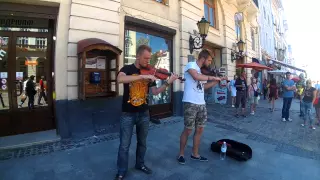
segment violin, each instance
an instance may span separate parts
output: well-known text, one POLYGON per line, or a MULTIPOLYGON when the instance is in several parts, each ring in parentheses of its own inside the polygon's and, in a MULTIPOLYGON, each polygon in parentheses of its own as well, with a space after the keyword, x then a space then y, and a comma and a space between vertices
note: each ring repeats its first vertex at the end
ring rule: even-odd
MULTIPOLYGON (((145 67, 141 67, 140 72, 141 75, 154 75, 155 77, 160 79, 163 80, 167 79, 171 74, 167 69, 162 68, 158 68, 158 69, 149 64, 145 67)), ((186 80, 180 76, 179 77, 178 79, 182 82, 186 80)))
MULTIPOLYGON (((201 73, 208 76, 221 77, 225 76, 219 72, 220 71, 214 68, 202 67, 201 69, 201 73)), ((226 81, 229 82, 229 80, 226 81)))

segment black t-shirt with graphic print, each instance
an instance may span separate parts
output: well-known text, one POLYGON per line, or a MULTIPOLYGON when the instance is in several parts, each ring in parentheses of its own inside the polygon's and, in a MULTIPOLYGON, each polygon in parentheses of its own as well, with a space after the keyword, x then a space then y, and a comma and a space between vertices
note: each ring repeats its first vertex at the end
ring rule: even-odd
MULTIPOLYGON (((131 88, 134 82, 131 83, 124 83, 123 86, 124 91, 123 92, 122 111, 123 112, 143 112, 147 110, 148 110, 148 104, 146 104, 145 103, 139 106, 134 106, 129 102, 128 102, 130 99, 130 86, 131 88)), ((120 72, 122 72, 126 74, 127 75, 139 75, 140 73, 140 69, 139 69, 133 64, 129 65, 126 65, 120 69, 120 72)), ((149 83, 147 87, 144 88, 148 88, 148 89, 146 90, 149 94, 149 87, 156 86, 156 84, 154 81, 153 83, 149 83)), ((146 99, 147 103, 148 103, 148 99, 146 99)))
POLYGON ((313 98, 313 93, 316 89, 312 87, 308 89, 305 88, 304 91, 304 95, 303 100, 304 102, 308 102, 308 103, 312 102, 313 98))
POLYGON ((240 76, 237 80, 236 78, 235 85, 237 91, 241 91, 245 92, 247 89, 247 84, 245 79, 241 79, 240 76), (237 85, 243 85, 246 87, 237 87, 237 85))

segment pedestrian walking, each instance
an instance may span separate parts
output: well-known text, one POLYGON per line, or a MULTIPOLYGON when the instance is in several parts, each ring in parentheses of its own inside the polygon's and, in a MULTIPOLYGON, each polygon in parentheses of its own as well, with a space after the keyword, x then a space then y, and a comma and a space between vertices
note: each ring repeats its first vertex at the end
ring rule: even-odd
POLYGON ((293 80, 291 80, 291 73, 289 72, 286 73, 286 78, 283 82, 283 99, 282 116, 282 121, 290 121, 291 123, 292 119, 290 117, 290 111, 292 100, 294 97, 294 93, 296 90, 295 84, 293 80))
POLYGON ((32 74, 26 84, 26 94, 28 98, 28 108, 30 109, 34 109, 34 97, 37 92, 35 88, 35 85, 34 80, 35 76, 33 75, 32 74))
POLYGON ((236 94, 236 105, 235 103, 236 110, 236 117, 240 117, 239 116, 238 110, 240 105, 241 102, 241 112, 243 117, 246 117, 245 111, 247 98, 247 89, 248 89, 246 81, 246 75, 244 71, 243 71, 238 79, 236 80, 235 85, 237 91, 236 94))
POLYGON ((256 78, 252 78, 252 80, 251 84, 248 89, 249 103, 250 101, 251 113, 249 114, 254 115, 256 110, 256 106, 258 105, 260 90, 257 84, 257 80, 256 78))
POLYGON ((269 97, 270 109, 270 110, 272 113, 275 109, 275 100, 277 100, 279 96, 279 91, 276 80, 275 78, 272 78, 270 82, 270 84, 268 88, 268 93, 267 93, 269 97))
POLYGON ((133 64, 122 67, 117 77, 117 81, 123 84, 124 89, 122 107, 122 114, 120 118, 120 141, 117 164, 118 172, 115 178, 117 180, 123 180, 128 170, 129 152, 134 125, 136 125, 137 140, 136 159, 135 168, 147 174, 151 174, 152 170, 145 165, 144 160, 147 147, 146 141, 148 133, 149 123, 150 119, 147 100, 149 88, 149 86, 154 96, 162 92, 179 77, 173 73, 170 77, 163 85, 157 88, 155 82, 156 78, 152 75, 140 75, 140 68, 146 67, 149 63, 151 58, 151 48, 145 44, 138 47, 136 54, 136 60, 133 64))
POLYGON ((184 129, 180 137, 180 151, 177 160, 180 164, 185 164, 184 150, 189 136, 192 132, 193 128, 195 128, 195 131, 193 139, 193 146, 192 150, 191 159, 201 161, 209 161, 206 157, 201 156, 199 152, 199 148, 201 136, 203 132, 205 124, 207 120, 207 113, 206 104, 204 98, 204 90, 212 87, 219 83, 219 81, 228 79, 226 77, 220 78, 201 74, 201 68, 205 67, 209 67, 212 62, 212 58, 208 50, 202 50, 200 53, 196 62, 190 62, 185 66, 184 71, 185 75, 184 90, 183 98, 182 100, 184 108, 184 129))
POLYGON ((268 84, 267 79, 264 79, 263 84, 263 90, 264 100, 266 100, 266 98, 268 91, 268 84))
POLYGON ((317 91, 313 86, 312 88, 312 84, 311 80, 307 80, 306 82, 306 86, 304 89, 303 93, 300 97, 300 99, 304 112, 304 118, 303 116, 304 122, 301 126, 306 126, 306 121, 309 120, 309 122, 310 128, 315 129, 315 128, 313 125, 312 108, 313 105, 317 97, 317 91))
POLYGON ((238 75, 234 75, 234 79, 232 79, 229 83, 229 87, 228 85, 229 92, 231 92, 232 103, 232 107, 236 107, 233 105, 235 105, 236 99, 236 93, 237 91, 235 86, 235 82, 238 77, 236 76, 238 75))

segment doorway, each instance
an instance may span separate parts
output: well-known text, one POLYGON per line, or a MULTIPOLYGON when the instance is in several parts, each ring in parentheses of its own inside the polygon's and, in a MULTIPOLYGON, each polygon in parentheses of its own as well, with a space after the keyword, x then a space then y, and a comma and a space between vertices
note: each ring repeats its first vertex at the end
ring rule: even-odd
POLYGON ((0 83, 1 87, 0 92, 0 136, 6 136, 33 132, 54 129, 55 127, 53 110, 52 85, 52 34, 48 31, 28 32, 16 31, 0 31, 0 83), (34 76, 34 82, 36 93, 33 97, 27 94, 25 90, 28 82, 31 76, 34 76), (30 104, 33 98, 34 105, 30 104))

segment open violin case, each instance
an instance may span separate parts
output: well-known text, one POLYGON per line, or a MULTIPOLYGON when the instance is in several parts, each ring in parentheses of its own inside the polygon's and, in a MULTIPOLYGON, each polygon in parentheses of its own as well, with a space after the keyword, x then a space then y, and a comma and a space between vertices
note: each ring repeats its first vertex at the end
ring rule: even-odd
POLYGON ((215 142, 214 141, 211 145, 211 149, 212 151, 220 154, 221 150, 221 147, 224 141, 225 141, 227 145, 227 149, 226 156, 230 157, 239 161, 246 161, 252 158, 252 149, 247 145, 233 140, 227 139, 222 139, 215 142))

